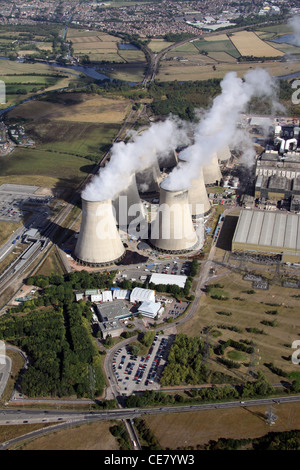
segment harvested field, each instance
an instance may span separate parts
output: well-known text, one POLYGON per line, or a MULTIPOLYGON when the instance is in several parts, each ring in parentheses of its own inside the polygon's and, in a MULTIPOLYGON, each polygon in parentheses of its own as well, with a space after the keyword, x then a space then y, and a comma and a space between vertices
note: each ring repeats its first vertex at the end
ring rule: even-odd
POLYGON ((155 39, 151 39, 150 44, 149 42, 148 47, 154 52, 159 52, 171 45, 174 44, 174 43, 166 41, 163 39, 157 39, 153 38, 155 39))
POLYGON ((259 38, 254 32, 246 31, 243 31, 232 34, 230 38, 232 42, 242 56, 267 57, 279 57, 284 55, 284 53, 266 43, 259 38))

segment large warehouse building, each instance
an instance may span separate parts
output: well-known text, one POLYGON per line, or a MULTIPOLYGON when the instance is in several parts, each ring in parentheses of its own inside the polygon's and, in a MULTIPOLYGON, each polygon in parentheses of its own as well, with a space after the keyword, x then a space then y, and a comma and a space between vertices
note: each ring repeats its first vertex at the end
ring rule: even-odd
POLYGON ((242 210, 235 231, 232 242, 232 253, 239 253, 257 254, 271 256, 279 256, 283 262, 300 263, 300 215, 282 212, 268 212, 257 210, 242 210))

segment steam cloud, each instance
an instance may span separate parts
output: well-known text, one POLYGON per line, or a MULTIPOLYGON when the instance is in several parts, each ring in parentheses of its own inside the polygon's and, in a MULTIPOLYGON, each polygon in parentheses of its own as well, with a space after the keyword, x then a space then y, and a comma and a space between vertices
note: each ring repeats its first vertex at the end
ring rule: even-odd
POLYGON ((180 146, 188 146, 178 155, 185 162, 179 163, 162 183, 163 188, 169 190, 180 190, 189 188, 193 180, 199 177, 202 166, 210 163, 213 157, 225 147, 237 148, 242 151, 242 162, 246 163, 254 159, 255 153, 251 139, 246 131, 236 128, 240 114, 246 111, 247 106, 252 98, 271 98, 274 106, 274 112, 280 108, 276 100, 277 90, 277 82, 264 70, 259 68, 245 73, 244 79, 239 78, 235 72, 228 73, 221 82, 221 94, 214 99, 211 109, 205 111, 201 111, 199 123, 190 126, 171 115, 165 122, 154 123, 143 133, 135 133, 132 140, 127 143, 122 142, 113 144, 110 160, 91 181, 82 192, 82 198, 91 201, 99 201, 112 199, 129 185, 132 174, 143 171, 160 158, 165 157, 180 146), (194 135, 192 144, 189 136, 192 128, 194 135))
POLYGON ((187 125, 175 117, 170 116, 167 120, 158 123, 154 123, 146 130, 142 134, 133 133, 134 140, 127 143, 122 142, 116 143, 112 146, 110 160, 104 168, 103 167, 82 192, 82 197, 89 201, 99 201, 112 199, 130 183, 130 179, 133 173, 143 171, 154 163, 158 157, 162 159, 167 156, 180 145, 187 145, 191 142, 188 136, 187 125))
POLYGON ((244 158, 244 162, 254 157, 255 154, 251 140, 247 134, 237 127, 238 120, 240 113, 245 112, 248 104, 253 97, 261 98, 270 97, 275 109, 277 104, 276 99, 277 85, 274 79, 263 69, 256 69, 250 71, 245 74, 244 79, 239 78, 235 72, 228 73, 221 82, 221 94, 214 99, 212 106, 208 111, 204 113, 200 121, 195 130, 194 140, 193 144, 186 148, 179 154, 179 158, 186 161, 179 164, 162 183, 164 189, 172 190, 187 189, 190 187, 192 180, 197 178, 200 174, 201 168, 204 164, 209 164, 214 156, 226 146, 236 147, 243 151, 244 158))
POLYGON ((299 46, 300 46, 300 16, 295 16, 289 20, 289 24, 293 29, 293 38, 292 40, 294 45, 299 46))

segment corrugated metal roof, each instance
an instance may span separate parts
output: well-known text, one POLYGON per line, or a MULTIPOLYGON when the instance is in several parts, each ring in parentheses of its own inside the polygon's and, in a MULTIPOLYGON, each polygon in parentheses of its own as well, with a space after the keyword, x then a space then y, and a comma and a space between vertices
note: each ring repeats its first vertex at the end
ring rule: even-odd
POLYGON ((156 284, 173 285, 173 284, 177 285, 182 288, 184 288, 186 282, 187 276, 182 275, 178 275, 166 274, 155 273, 154 275, 153 273, 150 279, 150 282, 156 284))
POLYGON ((256 210, 243 210, 240 215, 233 239, 233 243, 237 243, 262 246, 267 246, 277 248, 287 249, 296 251, 300 249, 300 216, 296 214, 276 212, 264 212, 256 210))

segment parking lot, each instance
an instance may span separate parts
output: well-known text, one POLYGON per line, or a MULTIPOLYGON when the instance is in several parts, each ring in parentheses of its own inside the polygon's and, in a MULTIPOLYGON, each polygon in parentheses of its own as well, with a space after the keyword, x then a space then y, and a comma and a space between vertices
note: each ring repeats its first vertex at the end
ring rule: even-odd
POLYGON ((125 279, 131 281, 136 281, 140 282, 145 280, 147 276, 151 276, 152 273, 156 273, 176 275, 180 275, 189 276, 190 270, 190 262, 182 260, 165 260, 167 261, 149 262, 132 267, 127 267, 121 270, 118 275, 118 280, 125 279))
POLYGON ((158 390, 160 387, 159 381, 165 365, 171 343, 171 338, 168 336, 156 335, 152 344, 149 349, 148 355, 144 357, 139 357, 131 355, 130 350, 126 347, 118 349, 113 358, 113 369, 118 387, 121 394, 128 395, 135 391, 151 389, 158 390))

